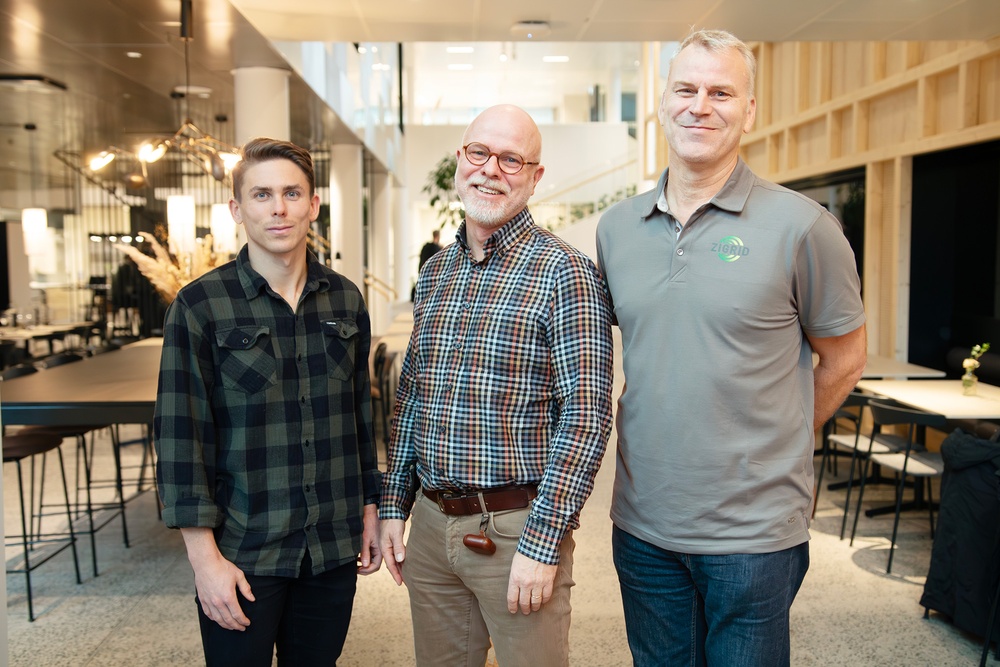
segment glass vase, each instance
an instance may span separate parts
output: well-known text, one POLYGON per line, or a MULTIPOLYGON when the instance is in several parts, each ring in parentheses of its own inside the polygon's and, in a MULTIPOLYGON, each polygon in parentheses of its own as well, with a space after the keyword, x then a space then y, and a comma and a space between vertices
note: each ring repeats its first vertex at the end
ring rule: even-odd
POLYGON ((962 381, 963 395, 970 396, 976 395, 977 391, 978 377, 970 370, 965 372, 961 379, 962 381))

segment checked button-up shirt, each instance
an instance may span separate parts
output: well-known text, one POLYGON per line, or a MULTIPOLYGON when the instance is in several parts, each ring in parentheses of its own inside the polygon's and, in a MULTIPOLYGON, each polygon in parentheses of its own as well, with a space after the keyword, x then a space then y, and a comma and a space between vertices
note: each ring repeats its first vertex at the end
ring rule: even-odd
POLYGON ((354 561, 361 548, 363 505, 377 502, 380 484, 372 433, 369 372, 370 322, 360 291, 350 281, 318 263, 310 252, 306 285, 294 311, 250 265, 245 246, 236 259, 183 288, 167 311, 154 424, 158 480, 165 524, 170 527, 212 527, 221 553, 246 572, 261 576, 296 577, 308 549, 314 574, 354 561))
POLYGON ((414 326, 402 368, 380 511, 382 518, 407 519, 419 485, 435 490, 466 491, 516 484, 538 483, 538 493, 518 545, 519 552, 542 563, 558 564, 560 542, 569 530, 578 527, 580 510, 591 492, 611 428, 612 356, 611 316, 605 286, 595 266, 586 256, 534 224, 527 208, 488 239, 483 260, 476 262, 465 239, 465 225, 460 228, 456 242, 430 259, 421 272, 414 301, 414 326))

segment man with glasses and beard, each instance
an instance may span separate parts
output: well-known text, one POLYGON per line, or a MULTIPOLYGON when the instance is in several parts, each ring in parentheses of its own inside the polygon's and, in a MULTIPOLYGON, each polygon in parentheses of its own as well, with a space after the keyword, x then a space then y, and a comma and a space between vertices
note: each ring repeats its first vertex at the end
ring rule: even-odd
POLYGON ((381 501, 382 545, 390 574, 409 588, 417 666, 484 664, 491 641, 503 667, 567 665, 573 533, 604 453, 611 426, 612 345, 609 304, 603 282, 591 260, 552 234, 535 226, 526 205, 542 175, 540 131, 527 113, 515 106, 503 105, 487 109, 468 126, 457 154, 456 187, 467 213, 452 245, 430 258, 419 275, 414 306, 414 326, 402 369, 381 501), (412 516, 408 539, 404 547, 404 524, 412 516))

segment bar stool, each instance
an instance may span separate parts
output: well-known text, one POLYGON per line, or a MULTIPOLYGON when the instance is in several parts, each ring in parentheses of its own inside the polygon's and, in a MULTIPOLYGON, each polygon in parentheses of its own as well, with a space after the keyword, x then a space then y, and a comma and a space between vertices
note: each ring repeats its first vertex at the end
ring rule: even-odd
POLYGON ((67 548, 72 551, 77 584, 81 583, 79 564, 76 548, 76 538, 73 527, 73 520, 62 453, 60 446, 62 439, 56 435, 46 434, 19 434, 3 435, 3 463, 15 463, 17 471, 19 501, 21 517, 21 535, 5 535, 5 546, 21 545, 23 552, 23 568, 6 568, 7 573, 24 573, 26 578, 26 588, 29 622, 34 620, 31 572, 67 548), (65 532, 43 533, 41 529, 41 508, 36 514, 34 492, 34 457, 42 455, 41 470, 42 481, 39 492, 39 507, 44 493, 44 483, 46 456, 49 451, 55 451, 58 455, 65 505, 67 528, 65 532), (24 484, 21 461, 32 458, 32 483, 28 508, 24 504, 24 484), (36 558, 31 555, 36 549, 45 545, 52 547, 36 558), (34 521, 37 517, 39 521, 39 531, 34 531, 34 521))
MULTIPOLYGON (((75 458, 76 480, 76 492, 72 506, 78 515, 82 508, 88 519, 88 527, 80 532, 90 534, 93 575, 98 576, 98 566, 96 540, 96 532, 120 514, 122 518, 123 543, 128 547, 129 542, 122 488, 119 446, 116 425, 100 425, 43 425, 27 426, 18 431, 18 435, 42 435, 58 437, 60 444, 64 438, 74 438, 77 443, 75 458), (115 498, 109 502, 94 504, 92 500, 92 489, 96 487, 92 478, 93 460, 93 431, 110 427, 115 459, 117 490, 115 498), (111 510, 102 522, 95 523, 95 510, 111 510), (91 444, 89 454, 86 437, 91 433, 91 444), (81 490, 86 495, 82 503, 79 498, 81 490), (84 471, 81 476, 81 462, 84 471)), ((8 369, 0 373, 0 380, 8 380, 25 375, 38 372, 38 366, 26 364, 8 369)), ((44 368, 51 367, 82 360, 83 356, 73 353, 64 353, 50 358, 44 368)), ((44 500, 40 500, 39 515, 33 519, 40 523, 45 506, 44 500)))

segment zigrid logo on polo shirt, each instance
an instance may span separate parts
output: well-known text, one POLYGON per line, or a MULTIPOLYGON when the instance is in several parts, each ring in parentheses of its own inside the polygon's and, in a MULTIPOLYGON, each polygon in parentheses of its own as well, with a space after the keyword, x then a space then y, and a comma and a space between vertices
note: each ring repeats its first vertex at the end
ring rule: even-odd
POLYGON ((746 246, 740 238, 736 236, 727 236, 711 244, 711 251, 717 254, 718 258, 725 262, 734 262, 750 253, 750 249, 746 246))

